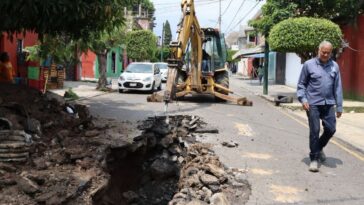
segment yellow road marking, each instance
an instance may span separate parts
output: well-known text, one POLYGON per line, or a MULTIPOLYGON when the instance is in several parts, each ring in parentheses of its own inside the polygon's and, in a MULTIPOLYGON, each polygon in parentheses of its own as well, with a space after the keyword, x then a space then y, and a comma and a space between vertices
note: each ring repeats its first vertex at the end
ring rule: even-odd
POLYGON ((288 186, 274 185, 274 184, 270 186, 270 192, 274 194, 275 196, 275 201, 277 201, 283 203, 296 203, 302 200, 300 198, 300 193, 304 192, 303 191, 295 187, 288 186))
POLYGON ((252 168, 254 169, 248 170, 254 174, 259 175, 272 175, 273 173, 273 171, 272 170, 268 170, 256 168, 252 168))
MULTIPOLYGON (((364 155, 363 155, 360 153, 352 150, 346 146, 339 142, 334 139, 331 139, 330 142, 334 144, 338 147, 345 151, 356 158, 362 161, 364 161, 364 155)), ((310 127, 306 124, 308 123, 304 123, 296 118, 281 110, 281 109, 275 108, 277 109, 282 113, 295 121, 307 128, 309 128, 310 127)))
POLYGON ((272 156, 268 154, 260 153, 253 153, 247 152, 249 153, 245 153, 241 156, 243 157, 256 159, 260 159, 267 160, 272 158, 272 156))

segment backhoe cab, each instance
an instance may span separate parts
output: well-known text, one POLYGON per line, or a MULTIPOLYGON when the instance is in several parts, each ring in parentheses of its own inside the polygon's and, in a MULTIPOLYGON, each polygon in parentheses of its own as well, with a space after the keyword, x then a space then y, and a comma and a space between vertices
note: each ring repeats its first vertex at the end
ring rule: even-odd
POLYGON ((226 60, 227 54, 224 36, 216 29, 212 28, 200 28, 198 21, 195 15, 194 0, 182 0, 181 8, 183 13, 178 34, 177 41, 170 42, 171 55, 168 61, 168 76, 165 91, 162 99, 159 92, 148 97, 148 101, 163 101, 167 103, 174 99, 182 97, 191 94, 207 94, 215 96, 216 99, 222 101, 230 101, 240 105, 252 106, 252 102, 244 98, 237 98, 228 95, 233 93, 229 88, 229 76, 228 69, 226 65, 226 60))

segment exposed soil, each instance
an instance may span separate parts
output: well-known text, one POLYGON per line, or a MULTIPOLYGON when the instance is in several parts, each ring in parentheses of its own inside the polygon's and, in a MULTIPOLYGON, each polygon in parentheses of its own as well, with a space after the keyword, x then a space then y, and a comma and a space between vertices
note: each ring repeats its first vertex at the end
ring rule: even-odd
POLYGON ((171 116, 168 125, 165 117, 154 117, 138 123, 120 122, 109 119, 98 119, 91 116, 86 106, 73 103, 66 103, 62 97, 49 93, 43 95, 39 92, 28 88, 11 85, 0 85, 0 198, 1 204, 92 204, 96 205, 131 204, 149 205, 154 204, 162 205, 203 204, 245 204, 249 197, 251 191, 243 170, 233 170, 225 168, 208 145, 196 142, 195 135, 213 131, 205 128, 205 124, 198 117, 186 116, 171 116))

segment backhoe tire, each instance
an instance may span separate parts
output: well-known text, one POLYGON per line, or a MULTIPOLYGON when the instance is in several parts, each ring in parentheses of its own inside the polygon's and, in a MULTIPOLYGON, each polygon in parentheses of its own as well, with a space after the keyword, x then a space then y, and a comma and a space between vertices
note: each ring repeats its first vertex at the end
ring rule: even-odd
MULTIPOLYGON (((223 71, 225 72, 216 72, 214 77, 215 83, 216 83, 228 89, 229 87, 229 75, 228 71, 223 71)), ((223 94, 228 95, 229 93, 223 90, 216 88, 215 87, 215 92, 218 92, 223 94)), ((226 100, 221 99, 217 97, 215 97, 215 101, 218 102, 226 102, 226 100)))

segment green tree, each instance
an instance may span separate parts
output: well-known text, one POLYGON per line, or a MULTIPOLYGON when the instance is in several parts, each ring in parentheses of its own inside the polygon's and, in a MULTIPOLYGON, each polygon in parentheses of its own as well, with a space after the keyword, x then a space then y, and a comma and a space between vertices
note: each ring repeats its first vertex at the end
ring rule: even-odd
POLYGON ((164 33, 163 40, 163 42, 164 40, 163 45, 168 46, 169 46, 171 39, 172 41, 172 36, 170 24, 168 20, 164 23, 164 27, 163 29, 164 33))
POLYGON ((157 39, 156 37, 151 31, 147 30, 141 30, 137 31, 132 31, 128 33, 127 32, 126 41, 126 45, 128 56, 129 57, 135 60, 139 61, 152 60, 155 55, 156 49, 157 51, 157 39))
POLYGON ((162 48, 160 47, 158 47, 156 53, 155 51, 155 55, 152 61, 154 62, 158 62, 163 61, 161 62, 166 62, 166 58, 167 60, 170 54, 170 51, 169 47, 163 47, 163 58, 161 61, 161 56, 162 48))
POLYGON ((363 12, 364 4, 364 0, 307 0, 303 1, 301 0, 267 0, 266 4, 263 5, 262 10, 262 18, 255 20, 249 22, 249 24, 259 31, 265 36, 269 36, 269 32, 273 26, 283 20, 293 17, 307 17, 324 18, 329 19, 335 22, 342 23, 346 23, 350 22, 355 19, 357 15, 363 12))
POLYGON ((261 9, 262 11, 262 17, 256 20, 253 20, 249 22, 250 25, 254 27, 257 31, 261 33, 265 36, 269 36, 269 33, 272 27, 276 24, 283 20, 293 17, 296 12, 297 8, 296 4, 292 3, 292 1, 280 0, 267 0, 266 4, 263 5, 261 9))
POLYGON ((52 58, 52 63, 61 64, 66 67, 70 64, 77 63, 78 59, 74 54, 76 47, 75 40, 69 39, 69 37, 65 36, 58 35, 58 36, 45 35, 42 42, 38 42, 38 44, 33 46, 27 47, 24 49, 29 52, 28 60, 36 61, 40 61, 50 57, 52 58))
POLYGON ((321 19, 305 17, 301 17, 299 18, 293 18, 285 20, 279 23, 273 27, 270 33, 269 40, 271 48, 276 51, 283 52, 292 52, 296 53, 301 57, 302 61, 308 60, 310 58, 317 55, 317 48, 320 42, 324 40, 328 40, 332 43, 334 48, 338 48, 341 44, 341 38, 342 34, 340 29, 338 25, 330 21, 325 19, 321 19))
POLYGON ((227 62, 229 62, 229 63, 234 61, 232 58, 232 56, 238 51, 235 51, 230 49, 228 50, 227 51, 227 62))
POLYGON ((149 0, 129 0, 129 6, 126 7, 130 10, 132 10, 137 11, 140 4, 144 9, 146 9, 147 10, 149 14, 154 14, 155 9, 154 6, 153 2, 152 2, 149 0))
POLYGON ((50 34, 54 36, 61 35, 65 35, 75 39, 80 38, 87 39, 91 33, 106 30, 112 30, 112 25, 118 25, 124 21, 123 14, 123 8, 128 5, 130 0, 88 0, 90 1, 76 0, 71 1, 69 0, 48 1, 30 0, 20 0, 16 1, 10 0, 1 0, 0 5, 1 20, 0 23, 0 31, 4 31, 10 33, 33 31, 39 34, 41 39, 42 39, 43 34, 50 34))
POLYGON ((87 44, 91 51, 93 51, 97 56, 99 64, 99 77, 97 89, 102 90, 106 89, 107 82, 107 78, 106 74, 107 68, 106 69, 107 63, 107 55, 110 50, 115 47, 120 46, 125 42, 126 38, 125 31, 124 27, 121 25, 118 27, 113 27, 115 28, 111 31, 105 31, 92 34, 94 36, 93 40, 92 40, 88 42, 83 42, 87 44))

